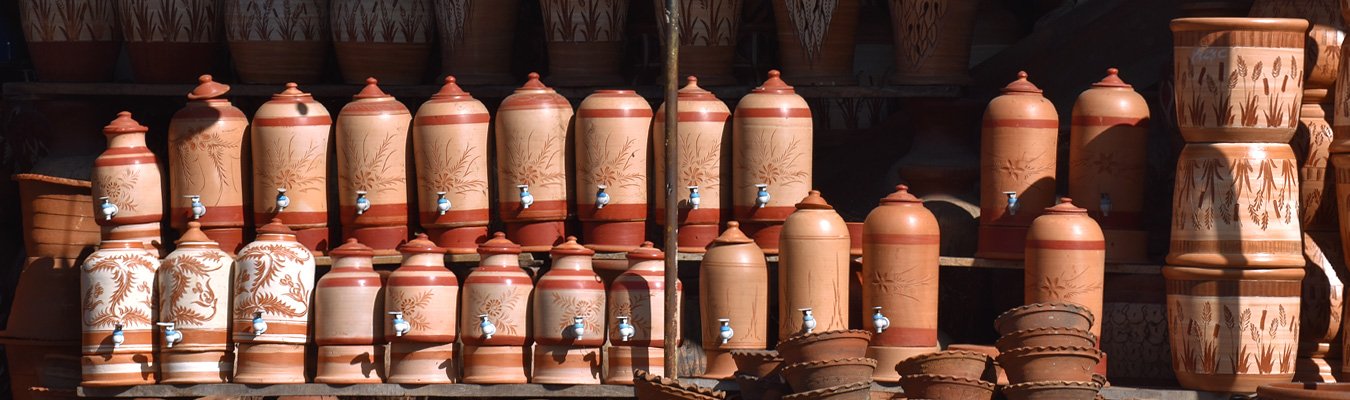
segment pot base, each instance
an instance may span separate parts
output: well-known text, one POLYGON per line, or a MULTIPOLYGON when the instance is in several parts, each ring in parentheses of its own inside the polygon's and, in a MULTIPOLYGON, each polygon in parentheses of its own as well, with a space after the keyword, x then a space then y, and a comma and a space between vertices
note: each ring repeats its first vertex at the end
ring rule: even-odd
POLYGON ((305 358, 305 345, 301 344, 267 343, 237 343, 236 362, 236 373, 233 379, 233 383, 254 384, 275 384, 306 383, 305 358))
POLYGON ((719 235, 719 225, 714 224, 712 225, 686 225, 680 226, 677 235, 678 251, 682 253, 705 253, 707 248, 719 235))
POLYGON ((227 383, 233 374, 233 361, 228 353, 224 350, 212 351, 161 351, 159 361, 161 384, 194 384, 227 383))
POLYGON ((397 248, 402 244, 407 242, 409 228, 405 225, 392 226, 366 227, 352 229, 344 228, 344 238, 356 238, 360 243, 374 249, 374 255, 395 255, 399 254, 397 248))
POLYGON ((448 254, 476 254, 478 244, 485 242, 488 238, 488 230, 487 226, 464 226, 466 227, 446 228, 425 228, 430 239, 439 247, 445 248, 448 254))
POLYGON ((463 383, 480 384, 521 384, 529 382, 526 373, 527 363, 523 347, 517 346, 481 346, 463 345, 463 364, 462 379, 463 383))
POLYGON ((1331 383, 1338 382, 1329 363, 1323 357, 1302 357, 1295 360, 1295 369, 1293 381, 1307 383, 1331 383))
POLYGON ((81 357, 82 386, 91 387, 107 387, 155 384, 158 367, 151 352, 127 352, 123 353, 85 355, 81 357))
POLYGON ((706 359, 706 368, 703 374, 698 375, 699 378, 726 380, 732 378, 736 372, 737 368, 731 355, 730 350, 708 349, 704 348, 704 352, 706 359))
POLYGON ((644 242, 646 225, 644 221, 585 221, 581 222, 584 246, 598 252, 628 252, 638 247, 644 242))
POLYGON ((564 221, 533 221, 529 222, 505 222, 507 238, 520 245, 523 252, 547 252, 557 245, 562 243, 565 235, 565 226, 564 221))
POLYGON ((376 383, 382 383, 384 379, 384 346, 368 345, 328 345, 318 347, 317 366, 317 372, 314 382, 319 383, 344 385, 349 384, 376 383))
POLYGON ((390 356, 387 382, 398 384, 445 384, 454 383, 456 372, 454 356, 454 343, 391 342, 390 347, 390 356))
POLYGON ((1200 374, 1181 371, 1176 371, 1175 376, 1182 387, 1194 390, 1229 393, 1254 393, 1258 386, 1275 383, 1287 383, 1292 381, 1294 374, 1200 374))
POLYGON ((869 346, 866 353, 866 357, 877 360, 877 366, 872 376, 874 381, 883 382, 899 382, 900 376, 895 367, 903 360, 919 355, 937 352, 941 350, 938 346, 928 347, 887 347, 869 346))
POLYGON ((651 374, 664 376, 664 348, 641 347, 613 346, 608 349, 608 373, 604 380, 605 384, 633 385, 633 374, 634 370, 644 370, 651 374))
POLYGON ((531 382, 539 384, 601 384, 601 352, 599 348, 564 346, 536 345, 534 350, 532 375, 531 382))

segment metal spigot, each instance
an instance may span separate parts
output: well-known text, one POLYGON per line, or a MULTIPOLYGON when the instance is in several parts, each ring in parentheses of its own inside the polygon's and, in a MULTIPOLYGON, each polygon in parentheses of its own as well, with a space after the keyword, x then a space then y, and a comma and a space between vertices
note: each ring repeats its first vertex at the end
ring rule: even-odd
POLYGON ((111 337, 114 349, 119 348, 125 341, 124 329, 124 325, 120 323, 116 323, 114 326, 114 330, 111 337))
POLYGON ((1016 192, 1006 191, 1002 193, 1007 197, 1007 211, 1009 215, 1016 215, 1017 212, 1020 206, 1016 192))
POLYGON ((488 340, 492 338, 495 334, 497 330, 496 326, 490 321, 488 319, 489 316, 486 314, 479 314, 480 321, 479 326, 484 340, 488 340))
POLYGON ((701 201, 701 197, 698 186, 687 186, 690 192, 689 199, 689 203, 692 209, 696 210, 700 208, 701 201))
POLYGON ((397 311, 391 311, 387 313, 393 316, 392 325, 396 337, 401 337, 410 332, 411 326, 403 317, 403 312, 397 311))
POLYGON ((878 306, 873 307, 874 313, 872 317, 872 320, 876 333, 883 333, 889 326, 890 322, 889 318, 885 317, 882 313, 882 307, 878 306))
POLYGON ((182 332, 175 329, 175 323, 171 322, 160 322, 155 325, 163 327, 164 341, 165 346, 170 349, 174 347, 174 345, 179 343, 183 340, 183 336, 182 332))
POLYGON ((720 324, 719 331, 719 338, 721 344, 727 344, 734 335, 734 331, 730 325, 730 319, 726 318, 722 318, 718 320, 720 324))
POLYGON ((254 312, 254 318, 252 321, 253 333, 255 337, 263 335, 268 329, 267 321, 264 321, 262 312, 254 312))
POLYGON ((276 207, 278 213, 283 212, 290 204, 290 198, 286 195, 287 189, 283 188, 277 188, 277 194, 275 199, 275 203, 276 207))
POLYGON ((573 323, 571 327, 573 335, 576 340, 582 340, 585 330, 585 325, 584 320, 582 316, 573 316, 573 323))

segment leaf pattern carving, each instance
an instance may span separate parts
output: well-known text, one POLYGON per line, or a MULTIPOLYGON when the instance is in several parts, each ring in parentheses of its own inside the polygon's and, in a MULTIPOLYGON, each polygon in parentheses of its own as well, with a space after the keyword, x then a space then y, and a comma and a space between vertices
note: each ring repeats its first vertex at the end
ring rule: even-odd
POLYGON ((218 9, 216 0, 118 0, 122 31, 128 41, 143 42, 182 42, 203 43, 218 40, 220 31, 218 9))
POLYGON ((310 262, 313 255, 302 249, 298 251, 294 246, 278 243, 263 244, 255 243, 244 248, 238 255, 241 269, 236 275, 235 286, 236 303, 234 319, 249 318, 256 312, 292 318, 305 317, 309 312, 310 288, 305 287, 302 270, 295 271, 294 275, 288 274, 283 270, 288 266, 310 262), (270 289, 275 283, 281 290, 270 289), (244 269, 247 265, 252 265, 252 269, 244 269))
POLYGON ((325 182, 326 148, 326 140, 319 140, 309 144, 307 148, 297 146, 297 136, 291 136, 286 142, 266 147, 261 170, 256 168, 254 172, 258 178, 259 187, 269 191, 278 188, 286 188, 289 192, 302 193, 321 191, 325 182))
MULTIPOLYGON (((474 292, 471 301, 477 306, 472 316, 473 321, 478 321, 477 316, 485 314, 495 326, 499 335, 514 336, 520 336, 524 333, 517 329, 518 326, 523 327, 525 321, 517 320, 516 316, 523 308, 527 307, 525 303, 529 296, 528 289, 516 285, 494 295, 480 291, 474 292)), ((476 328, 474 330, 482 332, 476 328)))
POLYGON ((540 4, 545 21, 545 34, 548 41, 555 42, 619 41, 624 39, 624 29, 628 6, 628 0, 542 0, 540 4))
POLYGON ((226 137, 242 137, 242 127, 230 132, 222 132, 215 130, 207 132, 189 132, 175 139, 172 144, 177 149, 175 163, 180 167, 179 172, 186 176, 189 193, 205 195, 204 200, 215 205, 224 198, 223 194, 227 188, 238 190, 238 176, 242 142, 230 140, 226 137), (209 159, 210 171, 196 168, 197 161, 203 158, 209 159), (214 172, 216 186, 212 188, 205 187, 211 180, 204 175, 214 172))
POLYGON ((585 334, 590 335, 598 335, 602 334, 604 310, 604 297, 600 296, 589 298, 585 298, 575 295, 564 295, 558 292, 551 292, 550 301, 556 308, 562 310, 553 323, 555 332, 570 332, 573 321, 573 317, 580 316, 585 326, 585 334))
POLYGON ((235 0, 226 2, 227 39, 231 41, 273 40, 280 41, 312 41, 323 40, 328 30, 328 9, 326 0, 235 0))
POLYGON ((899 15, 900 28, 904 34, 896 36, 901 39, 901 43, 896 44, 897 50, 905 55, 905 60, 909 61, 908 65, 900 66, 909 69, 916 68, 924 62, 936 46, 940 32, 940 26, 947 11, 949 0, 892 0, 890 4, 895 13, 899 15))
POLYGON ((24 37, 31 42, 74 41, 114 41, 119 39, 120 33, 117 29, 115 0, 20 0, 19 5, 23 21, 24 37))
POLYGON ((331 18, 333 39, 339 42, 423 43, 431 42, 435 27, 432 22, 433 13, 430 0, 335 0, 332 4, 331 18))
POLYGON ((82 272, 87 275, 94 274, 108 277, 107 282, 101 282, 97 279, 85 289, 82 308, 84 312, 84 325, 89 327, 110 328, 117 324, 147 326, 153 323, 153 314, 151 301, 153 294, 152 287, 156 270, 154 260, 147 254, 130 254, 126 253, 109 255, 95 253, 81 266, 82 272))
POLYGON ((591 168, 588 174, 582 176, 586 185, 606 185, 612 188, 642 188, 646 182, 645 149, 640 149, 637 138, 624 138, 622 134, 607 134, 602 138, 598 138, 592 127, 586 136, 597 137, 586 153, 588 164, 591 168), (624 141, 617 151, 612 151, 613 146, 608 146, 616 135, 624 141))
POLYGON ((794 26, 796 35, 808 62, 814 62, 819 56, 831 23, 833 14, 837 8, 839 0, 785 0, 785 5, 789 19, 794 26))
POLYGON ((1075 265, 1065 270, 1061 270, 1059 274, 1051 276, 1044 276, 1038 281, 1029 281, 1026 288, 1027 292, 1039 292, 1052 299, 1071 301, 1080 296, 1101 292, 1102 288, 1101 283, 1091 279, 1083 279, 1084 275, 1089 271, 1088 267, 1075 265))
POLYGON ((412 331, 420 331, 431 328, 425 308, 431 304, 434 296, 434 291, 430 290, 425 290, 414 292, 404 290, 395 293, 393 304, 397 307, 392 311, 398 311, 402 312, 412 331))
POLYGON ((715 190, 720 187, 721 150, 719 146, 697 146, 702 142, 702 133, 684 141, 683 139, 680 154, 680 176, 683 180, 682 184, 686 186, 697 186, 704 191, 715 190), (683 143, 693 143, 690 145, 683 145, 683 143))
POLYGON ((405 135, 395 134, 387 134, 377 147, 373 148, 365 144, 366 140, 345 140, 342 154, 345 158, 339 176, 350 185, 349 189, 355 191, 368 191, 372 194, 397 191, 406 183, 405 159, 395 155, 400 155, 400 147, 404 144, 405 135))
POLYGON ((1237 304, 1235 299, 1222 298, 1210 299, 1191 298, 1184 304, 1180 299, 1188 296, 1168 295, 1172 302, 1168 307, 1170 331, 1179 333, 1170 337, 1172 351, 1179 354, 1173 358, 1173 367, 1178 371, 1206 374, 1285 374, 1294 372, 1293 362, 1297 352, 1299 316, 1282 303, 1288 299, 1277 299, 1274 303, 1254 304, 1237 304), (1213 320, 1212 308, 1221 309, 1222 318, 1218 321, 1213 320))
POLYGON ((220 301, 215 291, 216 284, 212 280, 212 275, 223 267, 220 261, 228 257, 225 253, 218 251, 211 251, 194 254, 205 259, 206 263, 199 260, 192 255, 179 255, 165 260, 161 276, 161 286, 169 289, 161 293, 161 306, 160 311, 162 320, 174 322, 182 326, 201 326, 206 324, 216 316, 220 301))
POLYGON ((889 272, 874 271, 870 284, 879 289, 879 291, 889 296, 897 296, 909 299, 913 301, 919 301, 914 294, 918 287, 931 284, 934 277, 929 273, 920 274, 916 272, 920 267, 916 265, 910 265, 899 271, 889 272))
POLYGON ((460 195, 471 193, 486 193, 488 186, 486 181, 477 177, 482 158, 477 148, 468 143, 464 143, 464 148, 460 150, 451 150, 453 137, 432 144, 429 150, 423 153, 430 157, 425 164, 429 176, 425 179, 429 186, 430 192, 445 191, 460 195))
POLYGON ((515 184, 528 184, 532 187, 557 186, 563 185, 566 179, 565 169, 562 165, 564 161, 562 152, 563 138, 557 135, 549 135, 538 148, 535 148, 533 138, 536 132, 531 131, 524 140, 516 141, 508 147, 509 165, 505 171, 498 172, 507 178, 506 185, 512 186, 504 190, 510 190, 515 184))
POLYGON ((748 146, 742 147, 741 158, 744 162, 739 166, 755 178, 756 182, 746 182, 742 188, 749 188, 761 183, 770 185, 783 184, 809 184, 808 180, 811 176, 809 170, 801 168, 800 161, 811 149, 805 149, 802 140, 795 138, 785 145, 775 138, 781 133, 777 130, 773 130, 761 143, 770 143, 766 148, 752 148, 748 146))
POLYGON ((100 190, 94 192, 95 196, 107 196, 111 202, 117 206, 120 212, 139 211, 136 196, 137 188, 140 178, 140 173, 138 169, 125 168, 115 171, 113 175, 104 179, 94 180, 100 190))

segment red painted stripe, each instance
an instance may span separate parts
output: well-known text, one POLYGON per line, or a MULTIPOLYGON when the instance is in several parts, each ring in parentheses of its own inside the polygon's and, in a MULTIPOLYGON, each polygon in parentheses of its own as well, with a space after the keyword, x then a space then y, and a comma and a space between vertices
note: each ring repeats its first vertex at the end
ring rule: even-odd
POLYGON ((581 118, 650 118, 654 114, 650 108, 613 109, 596 109, 582 108, 577 111, 577 116, 581 118))
POLYGON ((1141 127, 1148 127, 1149 117, 1121 117, 1099 116, 1073 116, 1070 124, 1076 126, 1106 126, 1125 125, 1141 127))
MULTIPOLYGON (((677 120, 680 122, 724 122, 730 118, 731 114, 727 112, 679 112, 677 120)), ((664 113, 654 115, 656 122, 661 123, 666 119, 664 113)))
POLYGON ((983 123, 983 127, 990 128, 1023 128, 1046 129, 1058 129, 1059 125, 1058 120, 1046 119, 984 119, 983 123))
POLYGON ((119 212, 119 216, 113 217, 111 221, 106 220, 101 218, 97 220, 98 225, 103 226, 116 226, 138 224, 159 223, 162 219, 162 214, 157 213, 153 214, 139 215, 129 215, 123 216, 119 212))
MULTIPOLYGON (((437 276, 432 275, 428 276, 401 276, 388 278, 387 283, 390 286, 424 286, 447 287, 457 287, 458 281, 456 277, 452 276, 437 276)), ((444 267, 440 269, 444 272, 444 267)), ((401 270, 408 267, 402 267, 401 270)))
MULTIPOLYGON (((340 287, 367 287, 378 288, 382 286, 382 283, 378 276, 372 277, 331 277, 327 279, 320 279, 316 286, 321 288, 340 287)), ((336 267, 334 271, 342 270, 344 267, 336 267)))
POLYGON ((347 104, 340 111, 339 118, 346 116, 362 116, 383 115, 388 114, 399 115, 410 114, 409 110, 400 102, 391 97, 383 100, 369 101, 355 101, 347 104))
POLYGON ((738 118, 811 118, 812 114, 809 108, 738 108, 733 115, 738 118))
POLYGON ((741 221, 784 221, 790 214, 796 210, 794 206, 757 208, 752 206, 734 206, 734 212, 737 218, 741 221))
POLYGON ((328 220, 327 212, 321 211, 311 211, 307 212, 291 211, 287 211, 280 213, 255 213, 254 220, 259 226, 270 222, 273 217, 281 219, 283 224, 291 225, 310 224, 325 224, 328 220))
MULTIPOLYGON (((433 227, 440 224, 446 224, 450 227, 463 226, 472 226, 473 224, 486 225, 490 222, 490 211, 486 208, 481 209, 449 210, 443 216, 434 211, 422 211, 420 215, 423 226, 433 227)), ((434 207, 428 206, 428 208, 434 209, 434 207)))
POLYGON ((578 219, 582 221, 624 221, 641 220, 647 218, 647 204, 611 204, 601 209, 597 208, 594 203, 582 203, 578 202, 577 207, 578 219))
POLYGON ((567 213, 566 206, 566 202, 561 200, 549 200, 547 201, 537 201, 528 209, 521 208, 519 201, 503 201, 499 202, 499 212, 502 219, 506 222, 527 221, 539 221, 565 218, 567 213))
MULTIPOLYGON (((442 343, 451 344, 456 340, 456 335, 432 335, 426 334, 422 335, 414 334, 405 334, 402 338, 392 334, 388 334, 385 339, 391 342, 410 342, 433 343, 442 343)), ((413 359, 419 359, 428 358, 424 355, 431 355, 431 358, 443 357, 446 358, 452 358, 453 350, 429 351, 425 349, 409 352, 393 352, 393 354, 412 354, 423 355, 423 357, 418 357, 404 358, 404 360, 413 359)), ((392 348, 398 348, 397 344, 392 348)))
POLYGON ((317 126, 332 125, 332 118, 328 115, 320 116, 283 117, 271 118, 255 118, 252 122, 255 127, 281 127, 304 126, 317 126))
POLYGON ((357 220, 375 218, 395 217, 402 216, 406 218, 407 212, 407 207, 406 203, 397 203, 395 204, 372 204, 369 209, 362 214, 358 216, 354 205, 344 205, 340 206, 340 211, 344 220, 355 219, 357 220))
POLYGON ((536 285, 536 289, 547 290, 593 290, 599 292, 602 298, 605 290, 604 285, 598 279, 592 281, 565 279, 555 279, 553 280, 541 280, 536 285))
MULTIPOLYGON (((269 338, 269 335, 308 335, 308 328, 307 324, 294 322, 280 321, 267 321, 268 327, 267 331, 262 335, 255 338, 253 334, 252 317, 248 319, 235 319, 233 332, 238 333, 234 337, 235 342, 267 343, 275 341, 275 337, 269 338)), ((264 320, 267 320, 267 315, 264 313, 264 320)))
POLYGON ((157 163, 156 157, 152 155, 143 155, 141 156, 134 156, 116 157, 100 158, 95 160, 94 165, 96 167, 125 166, 126 165, 153 165, 157 163))
POLYGON ((881 234, 865 233, 862 239, 864 243, 871 244, 896 245, 932 245, 940 243, 940 235, 900 234, 881 234))
POLYGON ((1081 241, 1059 240, 1041 240, 1029 239, 1025 241, 1027 248, 1033 248, 1053 250, 1105 250, 1105 241, 1081 241))
POLYGON ((489 123, 491 119, 490 115, 485 112, 480 114, 457 114, 447 115, 417 116, 415 120, 416 125, 440 125, 463 124, 489 123))

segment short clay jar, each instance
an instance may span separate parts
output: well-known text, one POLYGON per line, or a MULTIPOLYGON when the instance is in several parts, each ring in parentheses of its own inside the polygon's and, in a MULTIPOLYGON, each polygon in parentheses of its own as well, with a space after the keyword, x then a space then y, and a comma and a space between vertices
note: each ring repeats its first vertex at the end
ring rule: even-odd
POLYGON ((1083 330, 1089 330, 1094 320, 1091 311, 1081 306, 1070 303, 1034 303, 1012 309, 1000 315, 995 321, 995 328, 1002 335, 1022 330, 1047 327, 1073 328, 1083 330))
POLYGON ((1060 381, 1046 381, 1044 382, 1032 382, 1015 384, 1004 387, 1002 391, 1008 400, 1063 400, 1096 398, 1101 388, 1094 383, 1090 382, 1060 381))
POLYGON ((1322 400, 1345 399, 1350 398, 1350 383, 1318 383, 1314 382, 1304 383, 1295 382, 1293 383, 1275 383, 1263 385, 1257 388, 1257 398, 1264 400, 1322 400))
POLYGON ((788 365, 782 368, 781 373, 794 391, 801 392, 823 389, 835 386, 869 380, 877 364, 876 360, 868 358, 848 358, 822 361, 813 361, 788 365))
POLYGON ((927 374, 934 375, 941 375, 971 379, 977 379, 992 382, 996 380, 996 372, 993 365, 993 358, 986 354, 972 351, 956 350, 948 350, 908 358, 895 366, 896 371, 902 376, 927 374))
POLYGON ((814 333, 794 336, 778 344, 778 349, 785 363, 789 365, 803 362, 838 359, 843 358, 856 358, 865 356, 867 346, 872 336, 871 332, 860 330, 840 330, 814 333))
POLYGON ((1010 350, 999 355, 998 360, 1008 375, 1010 382, 1017 383, 1063 380, 1067 381, 1090 382, 1095 368, 1104 354, 1099 350, 1089 347, 1051 346, 1049 347, 1026 347, 1010 350))
POLYGON ((943 399, 984 400, 990 400, 994 394, 995 384, 975 379, 941 375, 920 374, 902 376, 900 383, 907 397, 914 399, 922 398, 943 399))
POLYGON ((762 378, 774 373, 782 366, 783 360, 777 351, 771 350, 732 350, 731 355, 737 367, 738 375, 747 375, 762 378))
POLYGON ((869 379, 864 381, 809 391, 796 393, 781 397, 784 400, 866 400, 870 399, 870 390, 873 382, 869 379))
POLYGON ((1096 337, 1089 331, 1072 328, 1042 327, 1016 331, 1000 337, 994 345, 1001 351, 1008 351, 1016 348, 1027 347, 1052 346, 1068 346, 1095 347, 1097 343, 1096 337))

